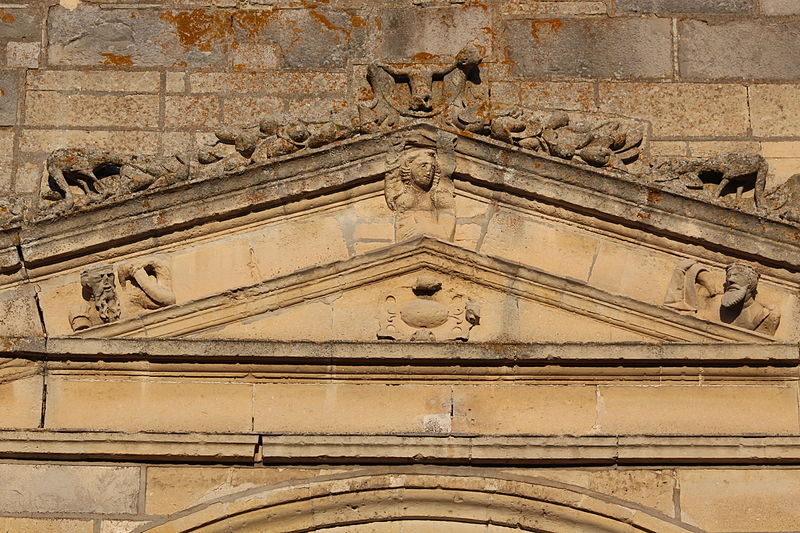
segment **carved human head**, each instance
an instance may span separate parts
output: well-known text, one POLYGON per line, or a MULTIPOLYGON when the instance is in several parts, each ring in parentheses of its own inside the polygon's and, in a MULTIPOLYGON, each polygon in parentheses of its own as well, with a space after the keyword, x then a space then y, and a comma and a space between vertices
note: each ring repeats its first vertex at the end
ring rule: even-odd
POLYGON ((743 303, 748 303, 754 299, 756 294, 759 277, 758 272, 751 266, 740 262, 736 262, 726 267, 726 277, 724 288, 725 292, 722 298, 722 306, 729 307, 737 306, 743 303))
POLYGON ((115 286, 115 274, 112 266, 108 265, 103 265, 85 270, 81 275, 81 283, 89 299, 94 301, 96 309, 100 317, 103 322, 111 322, 120 318, 120 306, 117 298, 115 286))
POLYGON ((437 169, 435 151, 430 149, 422 148, 414 148, 407 151, 401 166, 401 177, 403 181, 414 185, 424 191, 430 190, 435 184, 435 178, 437 169))

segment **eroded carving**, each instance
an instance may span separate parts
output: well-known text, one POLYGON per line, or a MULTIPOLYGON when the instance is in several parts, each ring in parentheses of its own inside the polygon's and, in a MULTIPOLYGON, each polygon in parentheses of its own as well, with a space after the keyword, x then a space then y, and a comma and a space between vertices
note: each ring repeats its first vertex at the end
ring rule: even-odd
POLYGON ((780 323, 780 314, 776 307, 766 306, 756 300, 758 282, 760 277, 757 271, 747 264, 736 262, 727 267, 724 288, 720 304, 720 318, 723 322, 770 335, 774 335, 780 323))
POLYGON ((736 203, 740 203, 745 189, 754 190, 754 207, 759 208, 765 206, 764 197, 768 168, 768 164, 762 156, 753 152, 739 151, 720 154, 706 159, 669 158, 656 163, 649 172, 655 183, 668 183, 679 190, 705 190, 707 185, 712 187, 711 196, 715 199, 722 197, 730 186, 735 187, 736 203))
POLYGON ((722 292, 717 291, 710 271, 702 265, 691 260, 687 260, 676 267, 665 297, 664 305, 681 312, 691 312, 708 319, 718 319, 725 323, 773 336, 780 323, 780 314, 777 308, 761 304, 756 299, 759 274, 752 266, 737 261, 727 267, 722 292))
POLYGON ((676 267, 667 290, 664 302, 664 306, 680 311, 698 312, 699 302, 703 299, 713 298, 717 292, 708 270, 706 267, 692 260, 686 260, 676 267))
POLYGON ((397 242, 425 234, 448 240, 453 240, 456 220, 454 188, 451 177, 455 165, 453 149, 455 140, 454 136, 443 133, 438 137, 436 148, 423 142, 411 142, 406 145, 394 168, 387 172, 385 179, 385 198, 390 209, 395 212, 395 233, 397 242))
POLYGON ((128 281, 134 290, 130 291, 128 298, 131 303, 144 310, 158 309, 175 303, 175 298, 172 288, 172 279, 170 270, 166 263, 158 259, 151 258, 143 260, 124 264, 118 267, 119 282, 124 290, 128 281))
POLYGON ((450 341, 454 340, 467 341, 471 328, 480 323, 480 304, 464 295, 442 290, 441 280, 431 276, 420 276, 411 288, 410 293, 405 292, 387 296, 384 303, 384 315, 377 335, 379 339, 421 341, 450 341))
POLYGON ((101 265, 83 271, 81 275, 81 284, 83 292, 83 297, 86 302, 81 307, 70 314, 70 323, 74 332, 94 326, 117 321, 121 315, 121 308, 116 289, 114 271, 112 265, 101 265))
POLYGON ((471 131, 488 135, 495 139, 563 159, 591 165, 597 167, 610 167, 624 170, 628 164, 637 160, 640 156, 643 139, 643 125, 631 121, 588 116, 576 117, 562 111, 538 111, 517 107, 497 114, 489 119, 483 128, 476 128, 474 123, 471 131))
POLYGON ((800 222, 800 174, 793 174, 788 180, 769 192, 767 195, 767 202, 769 209, 775 213, 779 217, 792 222, 800 222))

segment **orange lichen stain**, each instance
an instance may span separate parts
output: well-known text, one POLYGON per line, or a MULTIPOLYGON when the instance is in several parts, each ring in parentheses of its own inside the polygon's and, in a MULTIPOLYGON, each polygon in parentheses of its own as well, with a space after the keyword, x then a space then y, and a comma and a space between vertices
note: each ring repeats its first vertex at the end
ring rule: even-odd
POLYGON ((640 218, 645 219, 649 219, 651 218, 651 214, 649 213, 637 213, 637 216, 640 218))
POLYGON ((0 20, 5 23, 10 23, 14 22, 15 18, 12 14, 8 13, 3 10, 0 10, 0 20))
POLYGON ((103 64, 108 65, 124 68, 134 66, 134 63, 130 55, 119 55, 111 53, 103 53, 99 54, 106 58, 103 62, 103 64))
POLYGON ((561 29, 564 24, 562 20, 557 18, 551 19, 535 19, 531 20, 531 36, 538 44, 540 41, 540 30, 550 31, 550 33, 554 33, 561 29))
POLYGON ((655 203, 661 201, 662 197, 662 193, 655 191, 648 191, 647 196, 647 202, 650 203, 655 203))
POLYGON ((354 28, 358 28, 365 27, 366 25, 366 20, 363 18, 359 16, 355 15, 351 15, 350 24, 350 26, 354 28))
POLYGON ((196 9, 189 12, 185 11, 174 13, 170 11, 165 12, 160 15, 161 19, 175 26, 180 43, 187 49, 194 47, 201 51, 212 51, 215 42, 226 39, 229 35, 233 33, 230 13, 211 12, 201 9, 196 9))
POLYGON ((437 59, 439 56, 425 52, 420 52, 411 57, 411 61, 416 62, 422 62, 431 61, 437 59))
POLYGON ((233 17, 236 24, 247 32, 247 36, 251 39, 257 38, 267 26, 276 12, 264 10, 243 10, 235 13, 233 17))
POLYGON ((342 31, 347 37, 349 39, 351 35, 351 30, 334 24, 326 17, 320 13, 312 9, 308 11, 312 17, 320 22, 329 29, 334 30, 342 31))
POLYGON ((186 61, 178 61, 180 62, 176 62, 172 65, 175 67, 185 67, 188 65, 186 61))
POLYGON ((381 19, 379 17, 375 17, 375 23, 378 30, 382 30, 382 26, 383 27, 381 19))
POLYGON ((133 12, 133 10, 130 14, 130 18, 132 19, 136 19, 137 17, 137 16, 136 12, 133 12))

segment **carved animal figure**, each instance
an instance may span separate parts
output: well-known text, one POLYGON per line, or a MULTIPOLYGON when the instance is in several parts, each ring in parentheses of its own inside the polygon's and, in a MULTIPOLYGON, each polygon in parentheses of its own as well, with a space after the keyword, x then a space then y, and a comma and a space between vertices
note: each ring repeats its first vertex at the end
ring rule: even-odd
POLYGON ((84 147, 82 148, 64 148, 55 150, 48 158, 46 162, 46 169, 49 177, 54 183, 49 183, 43 189, 43 198, 51 200, 63 200, 65 209, 70 209, 74 204, 74 197, 69 188, 70 184, 79 186, 87 194, 102 193, 103 189, 97 174, 100 170, 114 167, 118 169, 130 161, 130 156, 118 154, 93 147, 84 147), (56 188, 51 187, 55 184, 56 188))
POLYGON ((703 160, 672 159, 657 165, 653 170, 664 171, 668 174, 667 180, 656 178, 656 181, 665 181, 671 179, 681 179, 687 188, 699 189, 703 187, 703 181, 701 175, 715 174, 720 176, 720 181, 714 192, 714 197, 719 198, 730 183, 736 185, 737 202, 741 199, 744 188, 749 185, 754 188, 754 203, 756 208, 764 206, 764 194, 768 170, 768 164, 762 156, 753 152, 737 151, 722 154, 703 160))

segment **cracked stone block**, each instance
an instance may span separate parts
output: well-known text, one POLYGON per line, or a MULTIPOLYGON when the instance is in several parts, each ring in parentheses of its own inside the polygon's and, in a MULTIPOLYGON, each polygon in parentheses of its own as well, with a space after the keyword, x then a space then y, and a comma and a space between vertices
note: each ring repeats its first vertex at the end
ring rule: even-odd
POLYGON ((672 69, 670 21, 655 19, 591 19, 545 19, 511 20, 506 23, 505 39, 513 72, 524 77, 563 76, 610 78, 658 78, 670 76, 672 69))
POLYGON ((758 20, 745 20, 708 22, 699 20, 688 20, 678 23, 680 39, 679 54, 679 66, 681 75, 690 78, 720 79, 745 78, 794 79, 800 77, 800 63, 797 59, 800 55, 800 22, 765 22, 758 20))
POLYGON ((753 0, 617 0, 616 5, 618 11, 628 13, 662 13, 666 14, 679 13, 750 13, 753 8, 753 0))

